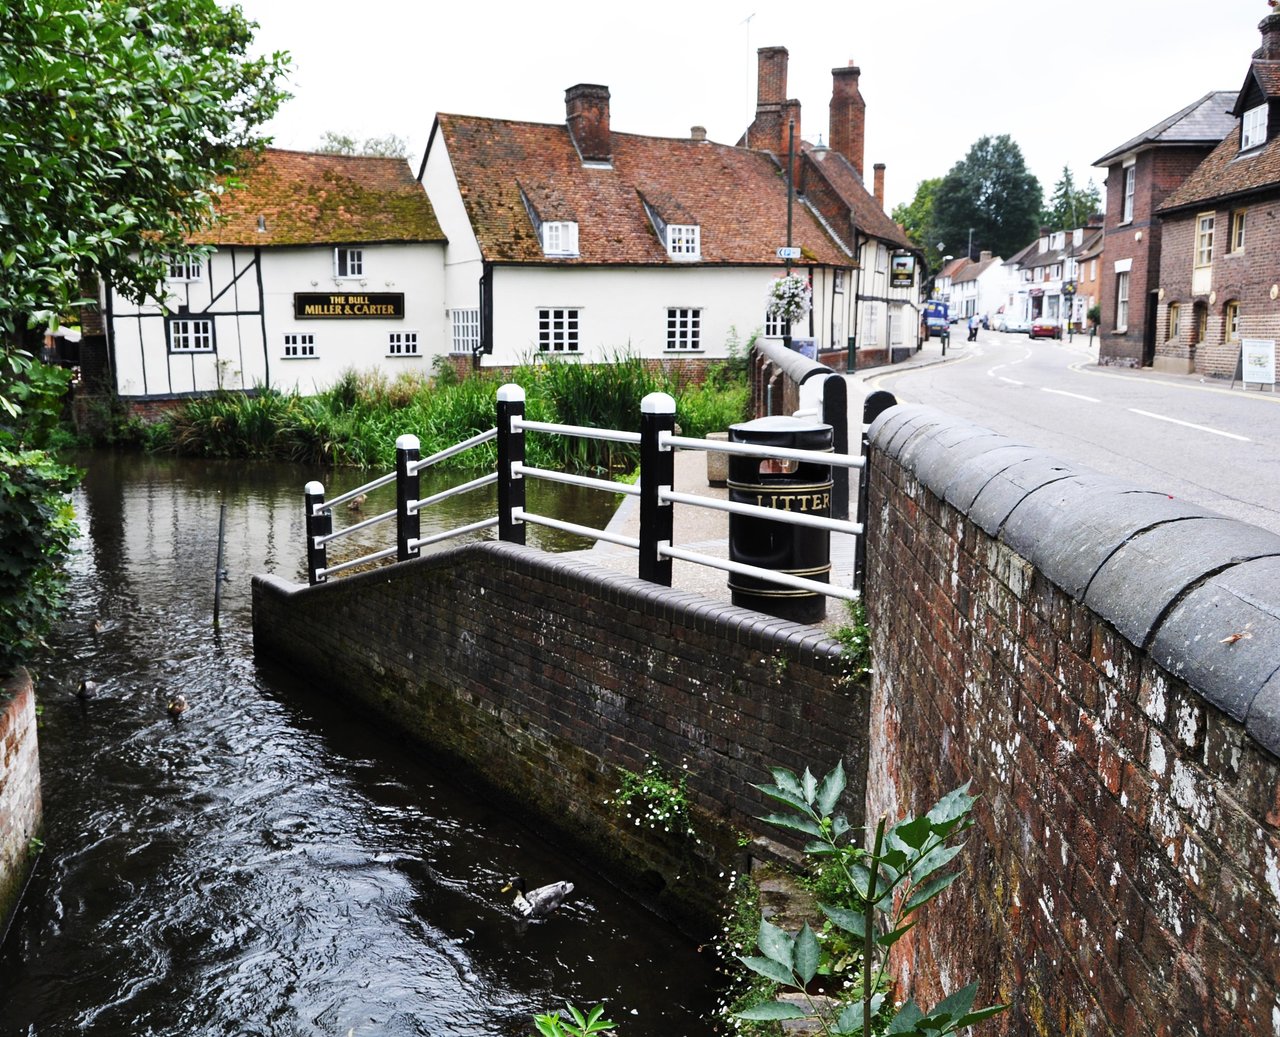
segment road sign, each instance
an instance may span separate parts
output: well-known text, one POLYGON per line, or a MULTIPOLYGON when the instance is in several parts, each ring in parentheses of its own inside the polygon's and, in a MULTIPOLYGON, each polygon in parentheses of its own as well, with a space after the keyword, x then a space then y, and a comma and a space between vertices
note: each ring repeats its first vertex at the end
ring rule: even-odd
POLYGON ((776 251, 777 257, 786 260, 793 260, 801 258, 801 249, 798 247, 779 247, 776 251))

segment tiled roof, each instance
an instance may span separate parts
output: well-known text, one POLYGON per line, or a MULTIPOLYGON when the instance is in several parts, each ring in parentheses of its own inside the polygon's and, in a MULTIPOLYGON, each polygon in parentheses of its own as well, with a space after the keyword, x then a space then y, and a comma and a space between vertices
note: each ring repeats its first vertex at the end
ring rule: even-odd
POLYGON ((881 239, 898 247, 918 251, 918 247, 909 240, 900 226, 889 217, 866 189, 851 162, 842 153, 826 148, 815 148, 805 144, 805 153, 850 210, 856 227, 862 234, 881 239))
POLYGON ((387 242, 444 242, 444 237, 427 196, 404 159, 337 155, 268 149, 251 161, 241 176, 242 185, 230 188, 215 202, 220 220, 210 229, 189 238, 198 244, 267 246, 387 242), (259 218, 266 229, 259 231, 259 218))
POLYGON ((1231 108, 1236 104, 1237 91, 1212 91, 1096 160, 1093 166, 1104 166, 1132 152, 1159 145, 1211 145, 1222 139, 1232 124, 1231 108))
POLYGON ((1264 190, 1280 191, 1280 133, 1261 148, 1241 156, 1239 149, 1240 136, 1237 122, 1220 143, 1178 188, 1168 196, 1159 211, 1162 215, 1185 207, 1197 206, 1223 198, 1264 190))
POLYGON ((1253 60, 1251 71, 1263 93, 1269 99, 1280 96, 1280 61, 1272 60, 1253 60))
POLYGON ((953 258, 950 262, 944 264, 939 272, 938 276, 942 278, 954 278, 963 268, 969 261, 967 257, 953 258))
MULTIPOLYGON (((444 140, 467 214, 485 260, 497 262, 553 262, 557 264, 673 264, 646 211, 645 202, 666 222, 698 224, 700 232, 701 264, 779 264, 775 249, 786 243, 787 195, 783 174, 770 155, 702 140, 659 138, 613 132, 611 169, 584 166, 565 126, 439 113, 437 131, 444 140), (525 199, 541 219, 578 222, 578 256, 544 258, 525 199)), ((848 267, 852 262, 805 206, 794 206, 793 244, 803 249, 803 261, 848 267)))
POLYGON ((998 257, 990 257, 986 260, 972 261, 967 261, 962 269, 952 277, 953 283, 963 283, 976 280, 991 267, 1003 261, 998 257))

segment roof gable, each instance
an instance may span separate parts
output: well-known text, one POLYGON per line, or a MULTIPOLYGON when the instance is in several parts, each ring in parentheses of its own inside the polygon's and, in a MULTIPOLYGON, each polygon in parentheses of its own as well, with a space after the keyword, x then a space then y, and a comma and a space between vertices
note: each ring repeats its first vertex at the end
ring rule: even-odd
POLYGON ((885 212, 865 186, 853 165, 846 156, 832 149, 806 146, 803 151, 809 168, 824 179, 848 209, 855 227, 861 234, 880 239, 897 247, 918 251, 918 247, 907 238, 904 231, 885 212))
POLYGON ((1262 191, 1280 191, 1280 134, 1274 133, 1265 145, 1241 155, 1239 121, 1220 143, 1176 190, 1170 194, 1158 212, 1163 215, 1187 207, 1201 207, 1219 200, 1262 191))
MULTIPOLYGON (((777 164, 765 153, 692 139, 682 140, 612 132, 610 168, 583 164, 566 126, 440 113, 436 118, 467 215, 485 260, 496 262, 553 262, 559 264, 672 264, 648 210, 666 223, 696 224, 700 229, 701 264, 778 264, 776 249, 786 241, 786 186, 777 164), (521 191, 538 218, 577 222, 579 251, 575 257, 545 257, 521 191)), ((808 261, 838 266, 852 265, 849 257, 804 206, 795 206, 793 240, 808 261)))
POLYGON ((1238 99, 1235 91, 1211 91, 1172 115, 1154 125, 1095 161, 1093 166, 1104 167, 1133 153, 1159 146, 1215 145, 1229 131, 1233 116, 1230 112, 1238 99))
POLYGON ((230 185, 215 201, 217 220, 211 228, 190 236, 189 241, 198 244, 268 246, 387 242, 441 242, 445 239, 428 198, 404 159, 326 154, 267 149, 259 155, 250 157, 237 184, 230 185))

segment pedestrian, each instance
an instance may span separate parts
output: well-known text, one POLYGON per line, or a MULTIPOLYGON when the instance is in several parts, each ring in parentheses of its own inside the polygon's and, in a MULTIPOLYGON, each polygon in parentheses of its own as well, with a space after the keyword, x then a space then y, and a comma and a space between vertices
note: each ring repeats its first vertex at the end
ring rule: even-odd
POLYGON ((979 318, 975 312, 970 318, 968 324, 968 341, 972 342, 976 341, 979 325, 979 318))

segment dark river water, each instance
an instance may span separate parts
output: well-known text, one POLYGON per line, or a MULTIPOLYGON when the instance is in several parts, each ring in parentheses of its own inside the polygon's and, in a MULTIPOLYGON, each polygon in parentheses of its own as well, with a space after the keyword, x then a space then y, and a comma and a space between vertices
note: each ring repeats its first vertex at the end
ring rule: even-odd
MULTIPOLYGON (((477 1037, 532 1034, 532 1015, 571 1001, 584 1006, 604 1002, 622 1037, 708 1034, 715 993, 713 962, 676 932, 621 895, 602 876, 401 743, 374 720, 343 710, 320 689, 254 662, 249 578, 259 571, 304 578, 302 485, 316 474, 290 466, 229 464, 93 455, 75 502, 82 534, 73 567, 72 608, 36 665, 46 845, 36 876, 0 954, 0 1036, 49 1037, 64 1035, 427 1035, 477 1037), (531 923, 517 918, 499 888, 514 873, 536 883, 567 878, 578 886, 571 903, 549 919, 531 923), (226 504, 226 571, 219 629, 213 623, 216 546, 221 504, 226 504), (101 682, 100 696, 86 703, 74 694, 82 676, 101 682), (179 690, 191 703, 177 721, 166 713, 167 698, 179 690)), ((556 486, 557 499, 535 504, 531 508, 600 527, 614 506, 556 486)), ((451 527, 471 520, 485 505, 470 502, 438 520, 451 527)), ((360 479, 341 472, 324 480, 329 497, 360 479)), ((391 506, 375 493, 366 514, 391 506)))

